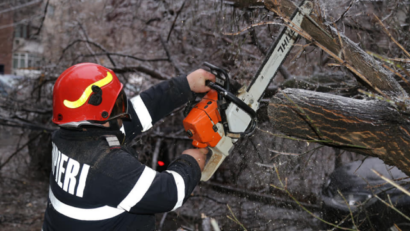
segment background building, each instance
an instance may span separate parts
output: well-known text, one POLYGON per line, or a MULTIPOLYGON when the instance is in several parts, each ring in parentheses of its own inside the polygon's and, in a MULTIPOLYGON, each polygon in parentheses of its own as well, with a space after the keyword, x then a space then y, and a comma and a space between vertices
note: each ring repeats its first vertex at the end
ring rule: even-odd
POLYGON ((44 17, 42 10, 45 6, 42 0, 18 0, 16 1, 3 1, 0 5, 0 19, 0 74, 5 75, 3 74, 31 77, 37 77, 42 72, 38 71, 42 60, 43 47, 41 43, 39 33, 42 26, 42 20, 44 17))
POLYGON ((0 74, 11 74, 12 68, 12 63, 13 43, 13 33, 14 29, 13 24, 13 13, 0 13, 0 74))

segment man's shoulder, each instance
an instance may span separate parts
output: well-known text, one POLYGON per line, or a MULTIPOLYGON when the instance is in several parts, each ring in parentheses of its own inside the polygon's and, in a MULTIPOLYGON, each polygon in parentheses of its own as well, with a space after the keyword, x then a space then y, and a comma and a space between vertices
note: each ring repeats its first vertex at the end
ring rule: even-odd
POLYGON ((128 148, 121 144, 122 140, 114 134, 104 133, 90 134, 90 132, 67 131, 61 130, 55 133, 53 137, 53 142, 59 151, 71 158, 78 160, 79 162, 88 164, 91 166, 101 166, 110 163, 110 165, 124 162, 134 164, 137 160, 134 153, 128 148))

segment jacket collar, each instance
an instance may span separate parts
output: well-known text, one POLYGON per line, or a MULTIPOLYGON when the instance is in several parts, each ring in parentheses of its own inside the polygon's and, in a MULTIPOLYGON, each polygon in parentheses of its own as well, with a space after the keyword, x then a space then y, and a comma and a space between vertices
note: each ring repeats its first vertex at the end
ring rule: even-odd
POLYGON ((72 129, 60 127, 60 129, 56 131, 59 136, 64 139, 76 140, 93 139, 108 135, 115 135, 121 143, 122 144, 123 144, 125 139, 125 135, 119 130, 116 130, 108 128, 93 127, 89 127, 83 128, 87 130, 83 130, 82 128, 76 129, 78 128, 72 129))

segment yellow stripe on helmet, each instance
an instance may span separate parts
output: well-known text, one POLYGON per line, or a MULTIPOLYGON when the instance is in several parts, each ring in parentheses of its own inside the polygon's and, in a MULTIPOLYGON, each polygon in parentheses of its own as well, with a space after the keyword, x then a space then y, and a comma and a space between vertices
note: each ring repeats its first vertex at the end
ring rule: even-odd
POLYGON ((66 107, 73 109, 77 108, 83 105, 87 100, 91 94, 92 92, 92 86, 95 85, 99 87, 102 87, 106 85, 112 81, 113 79, 113 77, 111 73, 109 72, 107 72, 107 76, 104 78, 96 82, 89 85, 85 90, 79 99, 75 101, 64 100, 64 102, 63 102, 66 107))

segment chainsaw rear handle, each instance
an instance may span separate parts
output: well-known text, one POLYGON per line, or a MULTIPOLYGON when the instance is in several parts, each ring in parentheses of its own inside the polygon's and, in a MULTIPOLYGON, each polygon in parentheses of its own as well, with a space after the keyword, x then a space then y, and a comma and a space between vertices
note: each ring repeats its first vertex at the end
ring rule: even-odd
MULTIPOLYGON (((210 150, 212 155, 206 163, 206 164, 202 172, 201 181, 208 181, 219 167, 225 159, 229 155, 231 151, 234 146, 231 138, 226 136, 223 136, 222 138, 215 147, 209 147, 210 150)), ((219 129, 223 130, 223 126, 220 123, 216 125, 219 126, 219 129)))
POLYGON ((213 175, 225 159, 229 154, 230 153, 223 153, 219 151, 212 148, 210 148, 210 150, 212 153, 212 155, 206 164, 201 174, 201 178, 200 180, 204 182, 208 181, 213 175))

